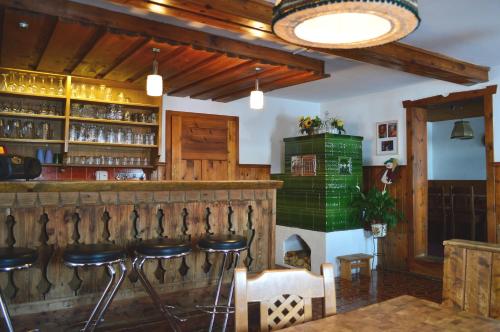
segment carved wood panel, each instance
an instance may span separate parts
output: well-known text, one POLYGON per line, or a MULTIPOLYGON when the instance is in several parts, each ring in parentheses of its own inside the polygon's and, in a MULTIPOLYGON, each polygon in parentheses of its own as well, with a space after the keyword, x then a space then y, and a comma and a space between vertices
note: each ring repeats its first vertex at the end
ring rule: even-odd
MULTIPOLYGON (((250 248, 249 253, 242 253, 239 266, 248 265, 250 271, 262 270, 271 266, 268 252, 272 246, 273 204, 272 190, 227 190, 223 191, 159 193, 159 201, 155 201, 152 194, 140 202, 138 193, 131 196, 117 194, 121 205, 105 204, 96 192, 88 205, 40 206, 36 203, 27 207, 0 208, 0 246, 24 246, 36 248, 39 253, 39 260, 32 269, 0 274, 0 286, 11 303, 20 304, 12 307, 13 314, 47 310, 48 302, 54 310, 70 303, 81 303, 80 297, 86 295, 85 303, 94 302, 106 283, 107 276, 104 269, 87 268, 71 269, 63 264, 62 256, 65 246, 77 243, 112 243, 129 248, 129 255, 133 254, 133 244, 143 240, 159 237, 181 238, 191 243, 194 248, 198 240, 207 234, 239 234, 247 237, 250 248)), ((213 254, 207 255, 194 249, 193 253, 182 259, 174 259, 161 262, 153 260, 146 262, 144 269, 153 285, 160 292, 184 290, 203 287, 214 284, 222 261, 221 255, 213 254)), ((142 292, 128 260, 127 264, 129 273, 118 295, 142 292)))

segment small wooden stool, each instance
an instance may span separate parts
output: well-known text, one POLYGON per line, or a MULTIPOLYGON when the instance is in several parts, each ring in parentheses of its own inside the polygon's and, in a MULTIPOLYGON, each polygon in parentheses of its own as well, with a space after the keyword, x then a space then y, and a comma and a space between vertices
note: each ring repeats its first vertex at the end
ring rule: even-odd
POLYGON ((360 274, 371 277, 371 267, 370 262, 373 256, 371 255, 364 254, 358 253, 360 254, 355 254, 336 257, 340 260, 341 278, 348 280, 352 280, 352 276, 351 273, 353 268, 360 267, 360 274))

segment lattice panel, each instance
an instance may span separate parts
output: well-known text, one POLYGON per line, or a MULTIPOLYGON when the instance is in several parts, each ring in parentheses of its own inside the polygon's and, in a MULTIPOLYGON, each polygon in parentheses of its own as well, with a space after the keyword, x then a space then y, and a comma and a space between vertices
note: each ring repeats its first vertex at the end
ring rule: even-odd
MULTIPOLYGON (((268 327, 270 331, 283 329, 287 327, 305 322, 305 302, 302 297, 295 295, 289 295, 285 294, 277 297, 267 303, 268 320, 268 327)), ((260 305, 265 305, 264 303, 260 305)))

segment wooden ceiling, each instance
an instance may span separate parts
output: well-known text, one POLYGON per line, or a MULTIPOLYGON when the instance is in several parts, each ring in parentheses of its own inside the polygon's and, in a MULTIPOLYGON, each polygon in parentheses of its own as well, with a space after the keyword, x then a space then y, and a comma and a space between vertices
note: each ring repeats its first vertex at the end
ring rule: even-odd
POLYGON ((268 91, 328 77, 324 73, 324 62, 285 52, 169 25, 62 0, 41 1, 35 0, 0 0, 0 66, 58 73, 123 82, 144 88, 146 75, 151 72, 153 56, 151 48, 160 48, 159 72, 165 79, 165 91, 170 95, 227 102, 248 96, 255 83, 255 67, 263 69, 259 74, 261 90, 268 91), (18 22, 28 22, 28 29, 21 29, 18 22))
MULTIPOLYGON (((287 46, 292 51, 299 51, 303 48, 296 45, 292 45, 277 37, 272 31, 271 24, 273 3, 261 0, 175 0, 111 0, 111 1, 133 7, 135 9, 173 17, 190 22, 197 22, 206 25, 234 32, 249 39, 260 39, 287 46)), ((329 55, 333 55, 431 78, 467 85, 488 81, 489 68, 469 63, 433 52, 396 42, 380 46, 368 48, 348 50, 332 49, 312 49, 315 51, 329 55)))

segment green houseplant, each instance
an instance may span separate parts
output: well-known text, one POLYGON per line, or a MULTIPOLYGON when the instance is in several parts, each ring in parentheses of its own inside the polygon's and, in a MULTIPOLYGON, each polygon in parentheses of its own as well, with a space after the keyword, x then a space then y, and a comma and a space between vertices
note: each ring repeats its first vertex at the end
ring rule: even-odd
POLYGON ((387 227, 394 228, 403 217, 396 207, 396 199, 391 196, 388 191, 381 191, 375 188, 371 188, 366 194, 362 192, 358 186, 358 197, 355 201, 355 206, 360 209, 360 215, 362 215, 364 220, 368 226, 370 226, 372 232, 375 237, 384 237, 387 232, 387 227))

